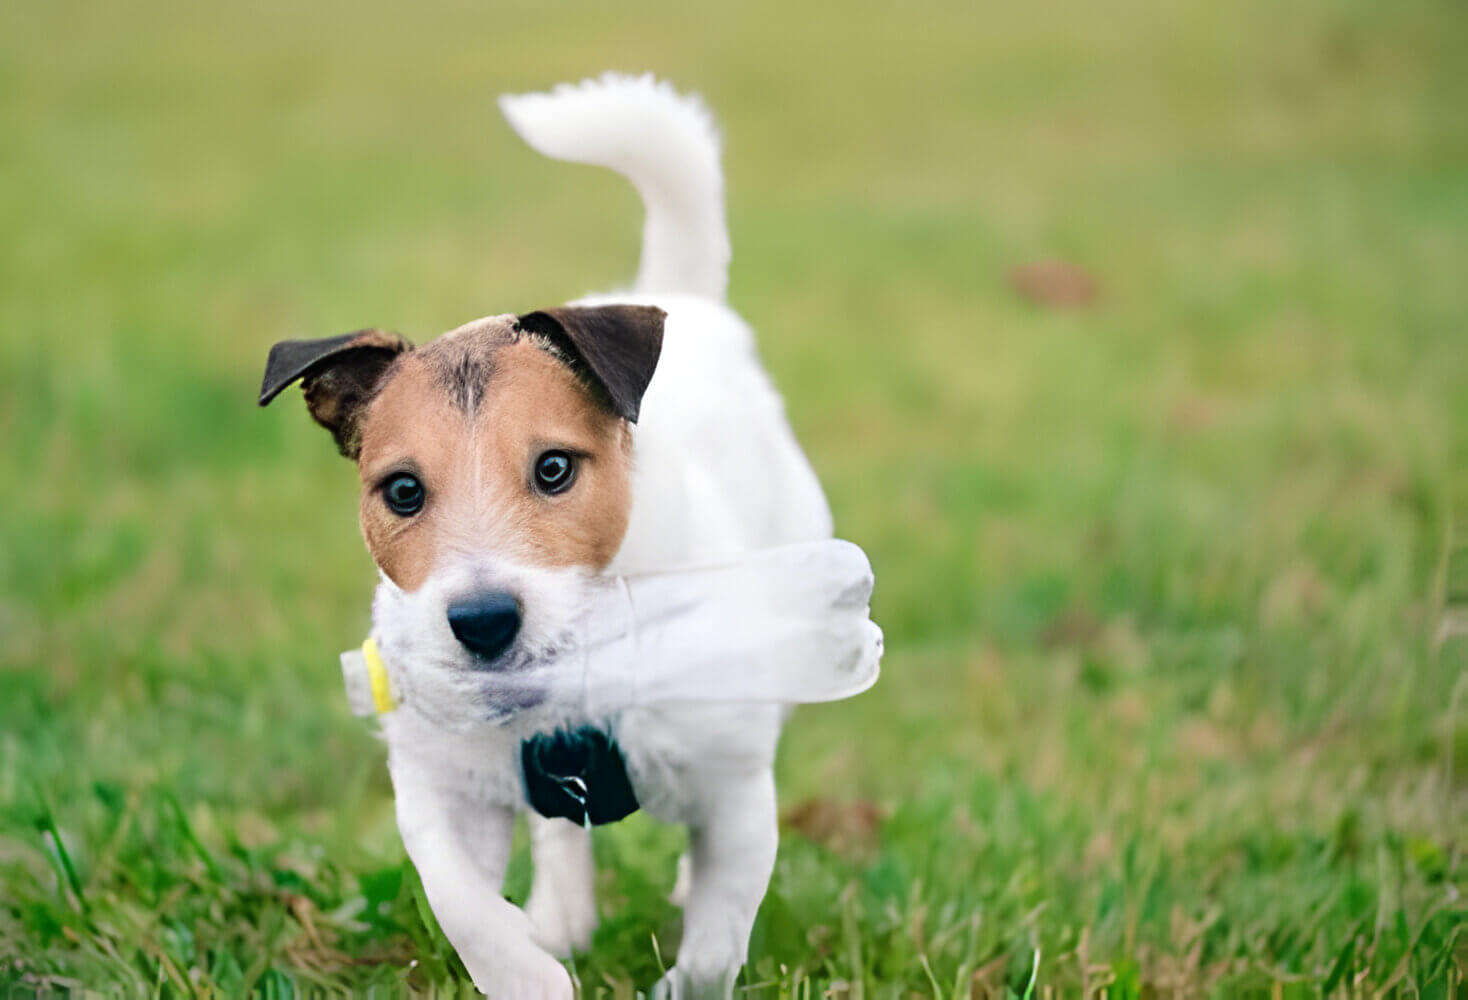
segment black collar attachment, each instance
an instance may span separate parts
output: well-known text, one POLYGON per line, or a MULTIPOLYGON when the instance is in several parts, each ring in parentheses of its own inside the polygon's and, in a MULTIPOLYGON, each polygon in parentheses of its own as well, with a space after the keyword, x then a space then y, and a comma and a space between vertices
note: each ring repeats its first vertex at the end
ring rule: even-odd
POLYGON ((572 731, 558 730, 551 734, 537 734, 523 741, 521 747, 522 772, 527 802, 540 814, 549 818, 565 818, 584 826, 599 825, 620 820, 639 808, 620 749, 606 731, 590 725, 584 725, 572 731))

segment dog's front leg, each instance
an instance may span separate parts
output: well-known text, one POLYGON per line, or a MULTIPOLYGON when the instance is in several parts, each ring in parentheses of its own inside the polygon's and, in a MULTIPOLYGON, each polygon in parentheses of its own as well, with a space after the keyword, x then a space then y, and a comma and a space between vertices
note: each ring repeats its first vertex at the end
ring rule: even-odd
POLYGON ((533 863, 533 879, 525 910, 535 929, 535 939, 552 954, 562 958, 589 947, 596 926, 595 871, 591 835, 587 829, 564 819, 550 819, 531 813, 528 817, 533 863))
POLYGON ((514 814, 511 808, 489 804, 466 795, 434 787, 394 771, 397 822, 408 853, 418 871, 432 911, 481 992, 496 1000, 569 1000, 575 995, 566 968, 532 941, 530 921, 521 910, 502 897, 501 888, 513 836, 514 814))
POLYGON ((684 911, 684 931, 675 966, 659 983, 653 995, 662 1000, 722 1000, 732 995, 734 980, 745 961, 750 933, 772 871, 778 846, 778 815, 773 775, 767 769, 756 774, 719 780, 719 797, 704 804, 703 815, 690 826, 689 868, 690 884, 684 911))

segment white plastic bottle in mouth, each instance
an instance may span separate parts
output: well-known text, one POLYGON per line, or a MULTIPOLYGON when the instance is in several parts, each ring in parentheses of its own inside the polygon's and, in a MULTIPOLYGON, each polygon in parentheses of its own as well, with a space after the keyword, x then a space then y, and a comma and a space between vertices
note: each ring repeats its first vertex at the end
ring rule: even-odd
MULTIPOLYGON (((596 582, 573 643, 553 657, 502 675, 506 706, 523 704, 527 688, 544 694, 536 703, 569 716, 597 719, 627 708, 664 703, 751 702, 808 703, 838 700, 860 693, 876 683, 883 646, 882 630, 868 617, 874 578, 865 553, 853 543, 832 539, 768 548, 725 563, 653 574, 603 578, 596 582)), ((393 664, 384 662, 370 638, 362 648, 342 653, 342 667, 354 713, 379 715, 413 699, 395 682, 393 664)), ((482 684, 492 702, 497 677, 487 671, 482 684)), ((515 713, 508 709, 496 721, 507 721, 515 713)))

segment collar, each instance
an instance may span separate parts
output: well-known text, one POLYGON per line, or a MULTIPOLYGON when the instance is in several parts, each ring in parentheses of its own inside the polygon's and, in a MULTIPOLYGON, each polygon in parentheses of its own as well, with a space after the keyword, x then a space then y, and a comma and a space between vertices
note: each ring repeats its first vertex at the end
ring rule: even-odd
POLYGON ((639 804, 628 774, 624 758, 614 736, 606 729, 588 724, 574 728, 535 734, 521 743, 521 768, 526 801, 537 813, 548 818, 563 818, 586 827, 615 822, 636 811, 639 804))

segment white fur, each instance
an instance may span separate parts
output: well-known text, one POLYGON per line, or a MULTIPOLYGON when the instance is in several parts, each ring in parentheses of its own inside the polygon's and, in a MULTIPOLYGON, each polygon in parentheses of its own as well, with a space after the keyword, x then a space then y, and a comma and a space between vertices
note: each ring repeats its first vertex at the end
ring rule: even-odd
MULTIPOLYGON (((614 167, 634 182, 648 207, 642 261, 635 294, 591 297, 577 304, 637 301, 667 310, 662 354, 634 430, 633 501, 629 529, 609 573, 650 572, 721 559, 766 546, 831 536, 831 519, 820 485, 787 425, 782 402, 759 363, 751 330, 723 302, 728 254, 716 136, 706 110, 650 78, 604 77, 550 93, 501 99, 505 114, 528 143, 551 156, 614 167)), ((520 594, 526 620, 517 643, 527 652, 554 646, 579 607, 583 571, 555 571, 515 564, 496 552, 459 551, 411 595, 383 577, 374 606, 374 632, 405 686, 405 706, 383 718, 402 834, 438 919, 481 990, 500 998, 572 996, 567 974, 550 956, 588 945, 595 920, 589 833, 564 821, 531 820, 535 875, 527 917, 499 895, 515 809, 524 808, 517 746, 527 733, 566 721, 531 707, 498 726, 455 666, 465 656, 446 624, 446 605, 468 586, 493 584, 520 594)), ((749 933, 772 869, 778 838, 772 763, 785 711, 779 705, 639 708, 612 721, 640 802, 649 814, 690 827, 683 937, 675 968, 658 988, 661 996, 727 996, 746 955, 749 933)))
POLYGON ((690 292, 716 300, 724 299, 730 248, 725 225, 718 139, 710 113, 696 97, 678 95, 670 85, 651 76, 633 77, 608 74, 576 85, 562 84, 547 94, 503 95, 498 102, 508 122, 531 147, 551 158, 609 167, 627 176, 642 197, 646 212, 641 263, 635 289, 647 293, 690 292))

